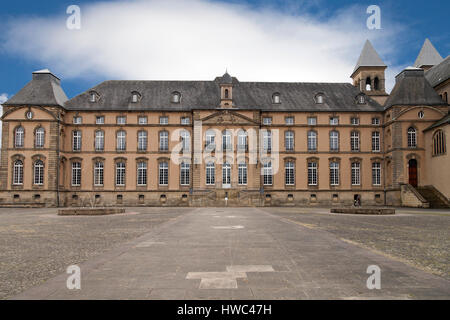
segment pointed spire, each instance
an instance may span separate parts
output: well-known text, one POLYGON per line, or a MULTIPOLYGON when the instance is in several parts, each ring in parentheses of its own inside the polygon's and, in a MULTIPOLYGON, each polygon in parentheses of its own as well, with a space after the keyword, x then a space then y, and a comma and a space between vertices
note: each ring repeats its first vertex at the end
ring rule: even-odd
POLYGON ((424 43, 418 56, 414 64, 414 66, 420 68, 424 66, 433 66, 438 64, 444 60, 432 44, 428 38, 427 38, 424 43))
POLYGON ((369 40, 367 40, 363 48, 357 63, 353 72, 353 74, 361 67, 373 66, 386 67, 386 66, 378 54, 369 40))

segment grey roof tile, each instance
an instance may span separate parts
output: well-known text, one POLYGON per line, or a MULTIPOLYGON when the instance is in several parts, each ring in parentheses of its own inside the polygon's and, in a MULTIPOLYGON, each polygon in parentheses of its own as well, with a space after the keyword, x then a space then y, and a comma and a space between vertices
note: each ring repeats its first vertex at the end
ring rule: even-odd
POLYGON ((432 44, 428 38, 427 38, 424 43, 418 56, 414 64, 415 67, 429 66, 433 66, 439 64, 443 59, 441 56, 432 44))
POLYGON ((360 67, 369 66, 373 66, 386 67, 386 66, 378 54, 369 40, 367 40, 363 48, 359 58, 352 74, 354 74, 360 67))
POLYGON ((434 87, 442 83, 450 78, 450 54, 445 60, 426 71, 425 76, 429 83, 434 87))
MULTIPOLYGON (((212 81, 121 81, 113 80, 104 82, 66 102, 64 107, 69 110, 119 110, 123 111, 144 110, 189 111, 195 109, 205 109, 218 108, 220 104, 220 77, 212 81), (175 91, 180 92, 182 96, 180 103, 171 103, 171 93, 175 91), (134 90, 142 94, 139 103, 131 103, 131 94, 134 90), (89 94, 92 90, 96 92, 101 96, 97 102, 89 102, 89 94)), ((241 109, 269 111, 382 111, 383 107, 367 96, 367 103, 362 105, 357 103, 356 98, 361 92, 355 87, 348 83, 300 83, 266 82, 239 82, 236 78, 232 78, 233 88, 233 106, 241 109), (281 104, 272 104, 272 95, 276 92, 281 93, 281 104), (317 93, 324 93, 324 104, 316 104, 314 99, 317 93)))
POLYGON ((450 113, 448 114, 430 126, 423 131, 427 131, 438 127, 445 124, 450 124, 450 113))
POLYGON ((50 105, 64 106, 64 104, 68 99, 60 85, 60 80, 48 70, 47 69, 33 72, 33 76, 31 81, 16 94, 4 103, 3 105, 50 105))
POLYGON ((424 75, 424 70, 417 68, 407 68, 396 76, 396 83, 390 95, 385 104, 385 109, 395 105, 447 105, 440 97, 426 79, 424 75))

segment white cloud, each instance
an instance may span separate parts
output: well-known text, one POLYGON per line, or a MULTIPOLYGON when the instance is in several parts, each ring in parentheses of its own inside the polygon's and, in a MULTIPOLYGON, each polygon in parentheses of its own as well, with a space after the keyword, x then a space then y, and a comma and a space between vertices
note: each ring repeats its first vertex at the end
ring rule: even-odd
MULTIPOLYGON (((8 95, 5 93, 1 94, 0 95, 0 117, 1 117, 3 113, 3 109, 1 105, 3 103, 8 100, 8 95)), ((2 141, 2 121, 0 121, 0 147, 1 149, 2 141)), ((1 153, 0 155, 1 157, 1 153)))
MULTIPOLYGON (((381 56, 394 54, 392 44, 400 29, 393 24, 380 30, 371 31, 366 28, 366 7, 354 6, 327 15, 313 16, 302 10, 302 3, 290 9, 269 7, 257 8, 234 3, 213 2, 209 0, 121 0, 112 2, 97 3, 81 6, 81 30, 67 30, 65 21, 68 16, 32 18, 17 18, 6 27, 4 43, 8 51, 42 63, 42 67, 48 67, 63 78, 156 79, 187 79, 198 80, 211 79, 228 69, 232 75, 243 81, 282 81, 347 82, 366 39, 370 37, 381 56)), ((387 79, 388 87, 392 86, 393 79, 387 79)))

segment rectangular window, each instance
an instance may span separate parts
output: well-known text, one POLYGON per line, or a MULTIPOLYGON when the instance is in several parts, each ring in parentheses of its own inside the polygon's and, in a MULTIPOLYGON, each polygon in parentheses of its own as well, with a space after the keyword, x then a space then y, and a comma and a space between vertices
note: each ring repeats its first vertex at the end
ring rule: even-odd
POLYGON ((13 183, 15 185, 22 185, 23 183, 23 162, 19 160, 16 160, 14 164, 13 183))
POLYGON ((161 116, 159 119, 160 126, 161 125, 166 125, 168 124, 168 120, 169 120, 167 116, 161 116))
POLYGON ((104 132, 102 131, 96 131, 95 134, 95 149, 96 151, 100 151, 104 150, 104 132))
POLYGON ((34 185, 43 185, 44 181, 44 166, 42 162, 41 161, 37 161, 34 165, 34 185))
POLYGON ((294 185, 295 183, 295 167, 294 162, 288 161, 290 162, 286 162, 285 167, 285 184, 288 185, 294 185))
POLYGON ((144 125, 148 123, 148 120, 146 116, 139 116, 138 119, 138 124, 140 125, 144 125))
POLYGON ((351 135, 351 151, 359 151, 360 149, 359 137, 359 133, 357 132, 352 132, 351 135))
POLYGON ((80 151, 81 149, 81 131, 73 131, 73 144, 72 142, 73 147, 73 151, 80 151))
POLYGON ((376 162, 372 164, 372 183, 374 186, 378 186, 381 185, 381 164, 376 162))
POLYGON ((78 124, 76 125, 82 124, 82 117, 80 116, 74 116, 73 119, 73 124, 78 124))
POLYGON ((308 120, 308 125, 316 125, 317 123, 317 118, 315 117, 308 117, 307 122, 308 120))
POLYGON ((103 186, 104 182, 104 166, 103 162, 96 162, 94 166, 94 185, 97 186, 103 186))
POLYGON ((147 132, 145 131, 139 131, 138 134, 138 151, 143 151, 147 150, 147 132))
POLYGON ((285 120, 285 124, 288 125, 294 125, 294 117, 286 117, 285 120))
POLYGON ((272 135, 270 131, 263 130, 263 150, 267 152, 270 152, 272 148, 272 135))
POLYGON ((330 165, 330 184, 331 186, 335 186, 339 185, 339 163, 337 162, 331 162, 330 165))
POLYGON ((126 124, 126 116, 119 116, 116 118, 117 122, 118 125, 122 125, 126 124))
POLYGON ((351 125, 359 125, 359 118, 355 117, 352 117, 351 120, 351 125))
POLYGON ((190 118, 188 117, 181 117, 181 125, 189 125, 190 123, 190 118))
POLYGON ((286 151, 293 151, 294 149, 294 132, 290 131, 287 131, 285 134, 285 147, 286 151))
POLYGON ((380 152, 380 133, 378 132, 373 132, 372 135, 372 151, 375 152, 380 152))
POLYGON ((96 124, 101 125, 99 124, 104 124, 105 122, 105 117, 103 116, 97 116, 96 119, 96 124))
POLYGON ((339 149, 339 133, 336 131, 331 131, 330 134, 330 150, 333 151, 338 151, 339 149))
POLYGON ((271 125, 272 123, 272 118, 270 117, 264 117, 263 120, 263 125, 271 125))
POLYGON ((214 185, 215 183, 215 165, 212 163, 208 163, 206 167, 206 185, 214 185))
POLYGON ((378 118, 372 118, 372 125, 379 125, 380 123, 380 119, 378 118))
POLYGON ((351 184, 354 185, 360 185, 360 163, 358 162, 354 162, 351 166, 351 184))
POLYGON ((190 165, 191 164, 182 162, 180 168, 180 184, 185 186, 190 184, 190 165))
POLYGON ((147 163, 143 161, 139 162, 138 161, 137 176, 137 185, 139 186, 143 186, 147 185, 147 163))
POLYGON ((120 151, 125 151, 126 149, 126 135, 125 131, 120 131, 118 132, 117 133, 117 137, 116 141, 117 145, 117 150, 120 151))
POLYGON ((263 167, 263 184, 266 185, 272 185, 273 183, 273 176, 272 163, 270 162, 266 163, 265 163, 263 167))
POLYGON ((168 184, 168 163, 166 162, 161 162, 159 165, 159 185, 163 186, 167 186, 168 184))
POLYGON ((72 186, 80 186, 81 184, 81 163, 79 162, 73 162, 72 165, 72 186))
POLYGON ((314 131, 310 131, 308 132, 307 141, 308 151, 316 151, 317 149, 317 133, 314 131))
POLYGON ((338 125, 339 123, 339 118, 337 117, 330 117, 330 125, 338 125))
POLYGON ((161 131, 159 135, 159 147, 160 151, 168 151, 168 132, 166 131, 161 131))
POLYGON ((119 186, 124 186, 125 184, 125 179, 126 167, 124 162, 118 162, 116 165, 116 185, 119 186))
POLYGON ((315 162, 309 162, 308 165, 308 185, 312 185, 313 186, 317 185, 318 172, 317 167, 317 163, 315 162))
POLYGON ((240 163, 238 166, 238 184, 241 185, 247 185, 247 167, 246 163, 240 163))

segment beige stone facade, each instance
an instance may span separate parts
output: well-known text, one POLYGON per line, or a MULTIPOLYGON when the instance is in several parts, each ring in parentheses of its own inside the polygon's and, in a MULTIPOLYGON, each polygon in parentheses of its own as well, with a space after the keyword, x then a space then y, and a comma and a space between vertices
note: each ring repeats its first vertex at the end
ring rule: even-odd
MULTIPOLYGON (((127 91, 130 101, 128 109, 98 106, 108 99, 108 91, 100 85, 68 102, 60 103, 25 102, 12 99, 4 104, 0 178, 0 205, 59 206, 164 206, 286 206, 353 205, 356 198, 364 205, 402 205, 423 206, 404 186, 432 186, 450 199, 448 144, 440 155, 433 154, 433 138, 439 129, 448 140, 450 130, 447 122, 434 129, 426 130, 449 113, 447 104, 433 96, 429 103, 415 104, 394 102, 401 88, 394 89, 390 97, 384 91, 384 67, 360 65, 353 74, 354 87, 339 86, 319 85, 310 90, 296 85, 275 84, 260 96, 268 101, 270 108, 254 105, 243 98, 261 89, 257 85, 241 83, 227 74, 215 82, 218 104, 202 105, 189 101, 189 90, 181 91, 179 84, 170 84, 174 88, 155 88, 155 92, 169 92, 167 99, 173 104, 159 108, 138 107, 148 95, 137 83, 126 84, 137 88, 127 91), (289 108, 286 104, 301 105, 304 101, 289 96, 291 89, 302 99, 309 99, 312 107, 289 108), (375 92, 362 85, 369 78, 377 79, 375 92), (340 94, 347 96, 354 106, 345 105, 338 99, 340 94), (72 107, 78 103, 84 98, 88 107, 72 107), (189 108, 181 106, 192 103, 189 108)), ((413 77, 418 81, 426 81, 423 73, 405 70, 396 82, 400 88, 403 78, 413 77)), ((50 73, 41 72, 32 81, 60 81, 50 73)), ((144 83, 150 88, 156 84, 144 83)))

